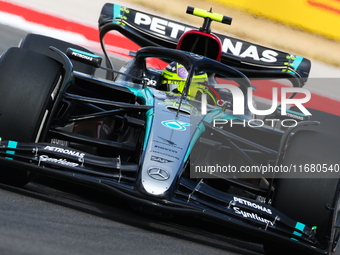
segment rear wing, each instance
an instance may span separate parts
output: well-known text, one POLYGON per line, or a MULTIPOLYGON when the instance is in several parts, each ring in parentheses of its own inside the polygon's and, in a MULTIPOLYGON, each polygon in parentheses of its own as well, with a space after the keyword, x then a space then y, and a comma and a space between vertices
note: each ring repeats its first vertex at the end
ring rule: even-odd
MULTIPOLYGON (((222 45, 222 53, 221 62, 237 69, 251 78, 299 78, 301 87, 307 81, 311 66, 311 62, 308 59, 282 51, 270 48, 225 35, 214 33, 221 41, 222 45)), ((140 46, 142 47, 149 46, 157 46, 171 48, 175 49, 180 38, 184 33, 190 30, 197 30, 198 28, 162 17, 143 12, 115 4, 108 3, 103 6, 99 20, 100 37, 103 48, 105 52, 105 47, 102 39, 107 32, 111 30, 117 30, 140 46)))

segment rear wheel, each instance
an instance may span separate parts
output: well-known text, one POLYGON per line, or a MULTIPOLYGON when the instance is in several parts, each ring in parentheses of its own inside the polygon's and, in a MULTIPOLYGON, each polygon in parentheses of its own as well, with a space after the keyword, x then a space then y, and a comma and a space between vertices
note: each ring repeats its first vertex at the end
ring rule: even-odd
MULTIPOLYGON (((11 48, 4 53, 0 60, 0 89, 1 93, 0 108, 0 137, 4 140, 11 140, 19 142, 35 142, 39 141, 46 120, 53 105, 55 96, 51 95, 61 81, 62 69, 61 64, 46 56, 32 51, 20 48, 11 48)), ((0 182, 17 186, 22 186, 29 182, 31 176, 26 170, 8 168, 0 165, 0 182)))
MULTIPOLYGON (((317 226, 316 237, 317 239, 325 249, 330 249, 329 241, 334 233, 333 225, 333 218, 337 216, 337 211, 333 208, 338 208, 339 198, 339 178, 333 171, 332 178, 309 178, 311 175, 304 179, 299 178, 291 179, 278 179, 272 205, 283 213, 289 217, 310 227, 317 226)), ((285 154, 282 165, 296 165, 294 166, 317 164, 327 164, 327 166, 335 165, 339 165, 339 160, 340 150, 339 148, 340 138, 327 134, 311 131, 299 131, 293 137, 285 154)), ((265 250, 269 253, 278 255, 278 251, 288 252, 293 253, 285 248, 273 243, 265 245, 265 250)))

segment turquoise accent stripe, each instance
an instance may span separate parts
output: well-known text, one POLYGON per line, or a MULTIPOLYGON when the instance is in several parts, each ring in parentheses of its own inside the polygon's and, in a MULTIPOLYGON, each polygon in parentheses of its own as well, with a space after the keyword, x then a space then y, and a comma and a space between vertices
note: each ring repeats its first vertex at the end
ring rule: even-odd
POLYGON ((304 231, 305 225, 303 223, 297 222, 295 228, 301 231, 304 231))
MULTIPOLYGON (((303 223, 297 222, 295 228, 303 232, 305 227, 305 225, 303 223)), ((296 231, 294 231, 293 234, 300 237, 302 236, 302 234, 296 231)), ((298 240, 294 238, 290 238, 293 240, 298 241, 298 240)))
MULTIPOLYGON (((286 112, 292 113, 292 114, 304 117, 307 117, 307 115, 297 112, 287 109, 286 108, 286 112)), ((281 108, 279 107, 278 108, 281 112, 281 108)))
POLYGON ((302 236, 302 234, 298 232, 294 231, 293 234, 300 237, 302 236))
POLYGON ((9 141, 8 144, 9 149, 10 148, 15 148, 13 149, 17 148, 17 145, 18 143, 14 141, 9 141))
MULTIPOLYGON (((147 143, 148 142, 151 130, 152 122, 153 122, 154 108, 152 108, 146 112, 147 120, 144 142, 143 149, 144 150, 146 149, 147 143)), ((144 88, 146 89, 139 90, 137 94, 136 92, 135 95, 141 97, 145 100, 145 104, 149 106, 154 106, 155 102, 153 94, 149 88, 144 88)))
POLYGON ((145 150, 147 145, 148 140, 150 135, 151 129, 151 125, 153 120, 154 110, 153 108, 149 110, 146 113, 147 118, 146 127, 144 142, 143 146, 143 150, 145 150))
POLYGON ((87 52, 82 51, 72 48, 70 48, 71 50, 77 53, 85 55, 91 57, 95 58, 99 58, 101 57, 87 52))
MULTIPOLYGON (((13 149, 17 148, 17 145, 18 143, 14 141, 8 141, 8 146, 6 147, 10 148, 14 148, 13 149)), ((15 151, 7 150, 6 153, 14 155, 15 153, 15 151)))
MULTIPOLYGON (((150 106, 154 106, 155 102, 153 94, 149 88, 142 89, 138 89, 130 87, 127 87, 132 93, 143 101, 144 105, 150 106)), ((147 116, 146 125, 145 136, 144 141, 143 150, 145 150, 147 145, 148 140, 150 135, 153 118, 154 112, 154 108, 152 108, 146 112, 146 118, 147 116)))
POLYGON ((297 69, 301 63, 304 58, 300 56, 296 56, 294 61, 291 66, 295 69, 297 69))
POLYGON ((114 4, 113 7, 113 18, 120 18, 121 14, 121 5, 118 5, 114 4))
MULTIPOLYGON (((190 142, 189 147, 187 151, 183 162, 186 162, 190 154, 192 149, 196 142, 199 138, 204 131, 205 133, 205 127, 202 121, 198 126, 196 130, 191 141, 190 142)), ((197 127, 190 127, 192 128, 196 128, 197 127)))
MULTIPOLYGON (((8 143, 7 147, 9 148, 13 148, 13 149, 17 148, 17 145, 18 143, 14 141, 8 141, 8 143)), ((16 154, 15 153, 15 151, 9 150, 7 150, 6 153, 12 155, 16 154)), ((8 159, 13 160, 13 158, 5 157, 8 159)))

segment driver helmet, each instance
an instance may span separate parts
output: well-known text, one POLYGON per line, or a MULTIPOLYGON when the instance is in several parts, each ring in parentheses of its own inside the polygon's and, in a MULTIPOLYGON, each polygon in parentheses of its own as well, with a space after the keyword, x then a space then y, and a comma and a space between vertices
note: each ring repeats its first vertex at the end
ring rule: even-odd
MULTIPOLYGON (((176 93, 182 93, 184 89, 188 74, 186 68, 182 65, 176 62, 172 62, 164 69, 161 75, 161 85, 162 89, 176 93)), ((206 73, 202 72, 195 75, 192 80, 189 91, 188 96, 195 97, 199 90, 204 90, 205 86, 208 82, 208 77, 206 73)))

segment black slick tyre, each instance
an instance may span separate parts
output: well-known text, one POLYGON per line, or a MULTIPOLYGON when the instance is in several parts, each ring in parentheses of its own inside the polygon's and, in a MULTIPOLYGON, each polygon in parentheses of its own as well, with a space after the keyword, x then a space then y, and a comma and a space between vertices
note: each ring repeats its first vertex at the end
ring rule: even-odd
MULTIPOLYGON (((316 226, 316 237, 324 250, 329 250, 331 245, 330 240, 332 235, 333 229, 334 208, 338 208, 339 198, 339 178, 340 172, 327 176, 330 178, 311 178, 312 173, 303 178, 278 179, 276 183, 275 191, 272 205, 287 216, 310 227, 316 226)), ((313 131, 300 131, 295 134, 290 142, 283 158, 282 165, 308 166, 309 167, 313 164, 327 164, 328 167, 332 166, 337 171, 340 162, 339 158, 340 152, 340 138, 332 135, 313 131)), ((268 254, 279 254, 283 253, 296 254, 288 247, 282 247, 278 244, 268 243, 263 246, 268 254)), ((299 251, 299 254, 306 254, 299 251)))
MULTIPOLYGON (((46 120, 53 105, 54 98, 52 94, 61 82, 62 74, 62 65, 56 61, 44 55, 28 50, 21 48, 11 48, 3 54, 0 60, 0 89, 1 93, 0 108, 0 137, 4 140, 11 140, 17 142, 35 142, 39 141, 41 133, 45 127, 46 120)), ((30 174, 23 169, 14 169, 0 165, 0 182, 12 185, 19 186, 25 185, 30 179, 30 174)))
MULTIPOLYGON (((35 51, 50 57, 62 63, 62 58, 49 49, 50 46, 57 48, 66 54, 67 48, 72 48, 93 54, 94 53, 80 46, 67 42, 57 39, 41 35, 35 34, 29 34, 20 42, 20 48, 22 48, 35 51)), ((94 74, 95 68, 75 60, 71 60, 74 70, 90 75, 94 74)))

